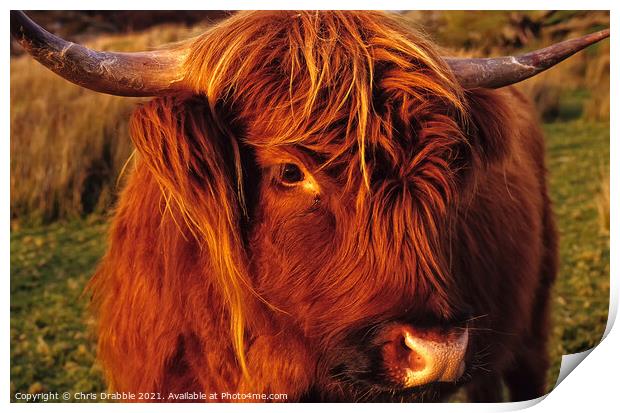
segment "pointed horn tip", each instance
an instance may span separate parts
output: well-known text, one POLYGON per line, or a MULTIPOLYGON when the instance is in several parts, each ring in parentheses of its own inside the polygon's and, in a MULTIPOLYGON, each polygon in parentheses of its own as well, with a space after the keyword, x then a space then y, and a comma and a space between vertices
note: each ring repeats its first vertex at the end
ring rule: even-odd
POLYGON ((610 28, 609 28, 602 30, 596 33, 599 33, 602 40, 603 39, 609 37, 610 37, 610 28))
POLYGON ((604 39, 610 37, 610 29, 608 28, 603 30, 602 30, 588 34, 585 35, 577 39, 582 39, 587 41, 592 44, 604 39))

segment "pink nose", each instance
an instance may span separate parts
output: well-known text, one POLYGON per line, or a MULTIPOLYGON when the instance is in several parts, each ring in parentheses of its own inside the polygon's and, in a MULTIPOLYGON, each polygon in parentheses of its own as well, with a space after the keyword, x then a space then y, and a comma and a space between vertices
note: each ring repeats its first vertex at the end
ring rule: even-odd
POLYGON ((392 380, 406 387, 413 387, 435 382, 452 382, 458 380, 465 371, 465 364, 464 360, 468 342, 468 329, 454 329, 446 331, 435 329, 427 329, 423 330, 404 325, 400 325, 392 328, 387 334, 388 342, 384 345, 383 353, 386 372, 392 380))

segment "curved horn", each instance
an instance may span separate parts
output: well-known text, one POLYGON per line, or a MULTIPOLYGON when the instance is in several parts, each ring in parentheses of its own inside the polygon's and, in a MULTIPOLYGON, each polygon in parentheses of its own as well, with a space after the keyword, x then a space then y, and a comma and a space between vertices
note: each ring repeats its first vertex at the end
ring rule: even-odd
POLYGON ((11 11, 11 33, 27 52, 42 64, 70 82, 98 92, 122 96, 155 96, 175 92, 183 89, 183 75, 182 66, 188 51, 180 48, 165 50, 131 53, 99 52, 65 40, 46 31, 30 19, 22 11, 11 11))
POLYGON ((459 83, 466 89, 481 88, 499 88, 525 80, 553 66, 588 46, 610 36, 610 30, 606 29, 595 33, 589 34, 579 38, 568 40, 519 56, 510 56, 494 58, 444 58, 452 70, 459 83))

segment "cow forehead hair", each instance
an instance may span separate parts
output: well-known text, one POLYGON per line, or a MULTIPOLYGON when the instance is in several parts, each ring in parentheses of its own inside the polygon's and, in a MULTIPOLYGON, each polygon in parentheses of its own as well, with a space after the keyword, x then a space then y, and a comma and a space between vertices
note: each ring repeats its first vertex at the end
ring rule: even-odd
POLYGON ((465 113, 461 89, 429 41, 400 22, 396 17, 380 12, 358 11, 260 11, 239 13, 194 40, 186 64, 186 78, 196 94, 207 95, 211 106, 222 105, 233 108, 239 121, 245 123, 248 143, 256 145, 299 145, 333 161, 344 158, 356 161, 367 185, 369 181, 367 153, 369 148, 382 148, 389 153, 394 153, 393 142, 389 142, 391 130, 410 126, 407 120, 424 112, 451 112, 458 117, 465 113), (389 121, 389 117, 401 117, 405 124, 395 125, 389 121))

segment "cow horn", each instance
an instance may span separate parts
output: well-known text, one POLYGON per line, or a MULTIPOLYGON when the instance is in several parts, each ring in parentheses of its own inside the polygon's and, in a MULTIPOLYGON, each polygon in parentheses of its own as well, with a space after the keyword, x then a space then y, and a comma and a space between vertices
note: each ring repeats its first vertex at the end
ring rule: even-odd
POLYGON ((520 82, 548 69, 586 47, 610 36, 610 31, 608 29, 583 36, 579 38, 567 40, 520 56, 509 56, 494 58, 444 58, 459 82, 465 89, 482 88, 499 88, 520 82))
POLYGON ((182 66, 187 53, 186 48, 181 48, 133 53, 99 52, 65 40, 48 32, 31 20, 22 11, 11 11, 11 33, 27 52, 43 65, 73 83, 95 91, 118 96, 155 96, 174 92, 183 89, 183 73, 182 66))

